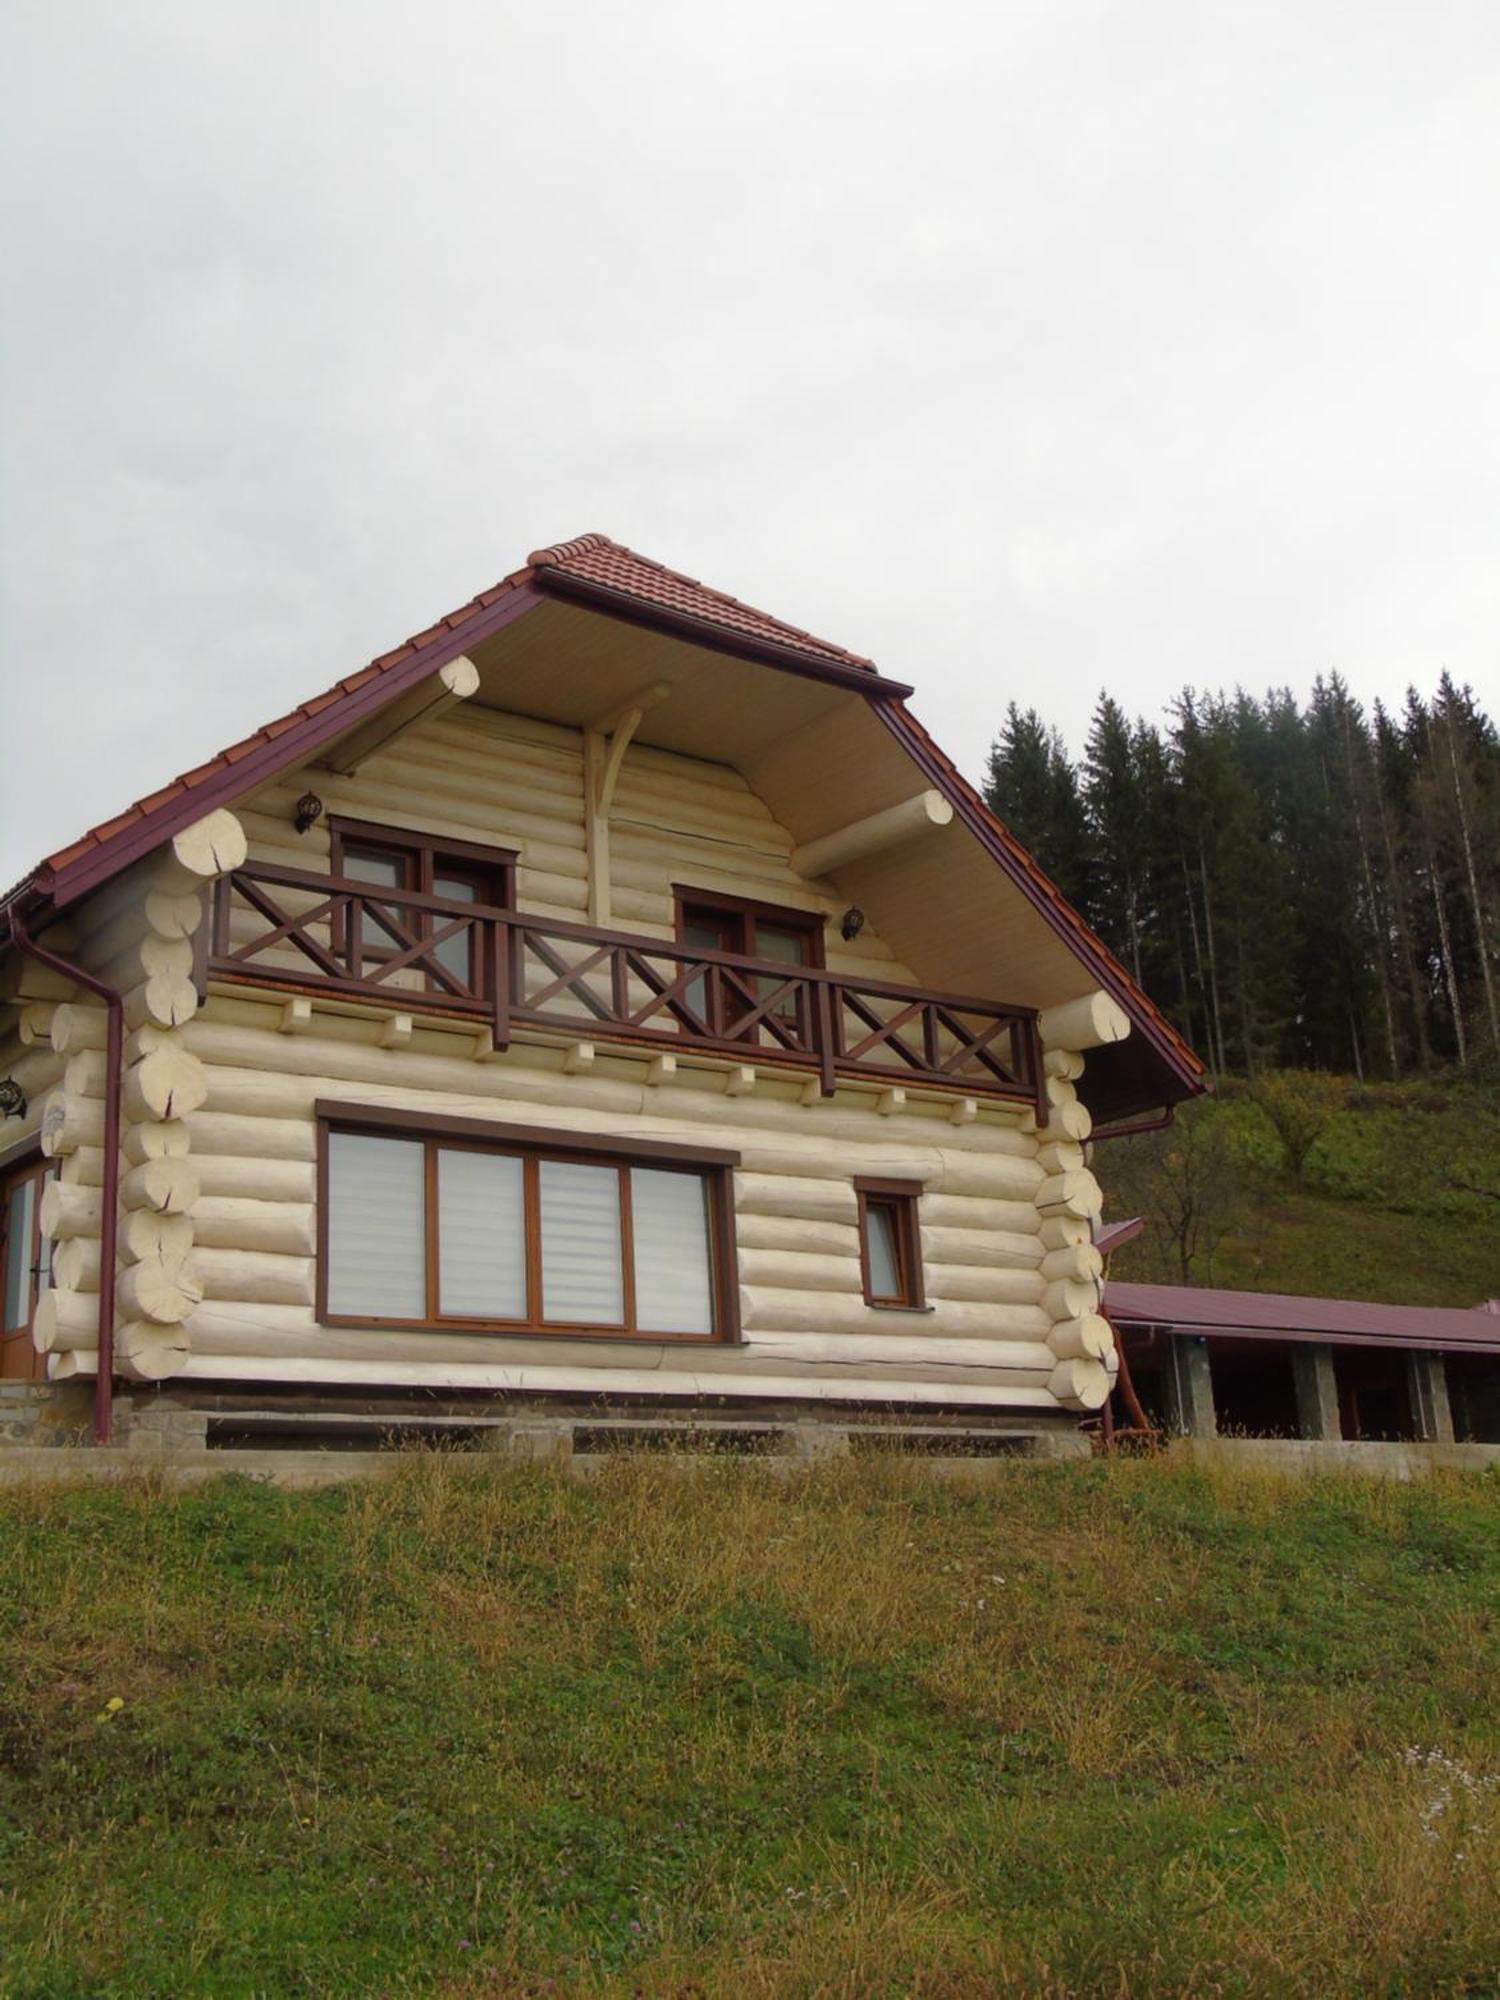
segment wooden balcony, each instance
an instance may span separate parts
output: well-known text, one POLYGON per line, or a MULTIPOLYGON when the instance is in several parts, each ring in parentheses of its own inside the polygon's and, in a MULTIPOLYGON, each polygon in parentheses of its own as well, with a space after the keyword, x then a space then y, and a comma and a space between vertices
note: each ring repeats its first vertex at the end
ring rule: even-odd
POLYGON ((490 1027, 496 1049, 505 1048, 516 1025, 673 1050, 689 1048, 747 1061, 814 1072, 827 1096, 841 1077, 935 1086, 1024 1103, 1046 1116, 1035 1010, 977 998, 926 991, 810 967, 794 966, 290 868, 251 863, 218 883, 206 975, 215 979, 378 1002, 416 1012, 462 1017, 490 1027))

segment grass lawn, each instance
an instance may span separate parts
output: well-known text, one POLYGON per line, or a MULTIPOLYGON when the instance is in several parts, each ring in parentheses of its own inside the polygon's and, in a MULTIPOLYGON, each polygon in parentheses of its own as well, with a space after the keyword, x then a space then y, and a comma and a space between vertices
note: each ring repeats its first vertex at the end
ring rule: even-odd
POLYGON ((1405 1488, 1341 1478, 1309 1483, 1151 1462, 1012 1468, 988 1489, 931 1482, 905 1466, 855 1462, 785 1478, 743 1461, 699 1469, 628 1459, 586 1487, 540 1471, 415 1454, 388 1483, 293 1495, 228 1479, 191 1493, 99 1488, 0 1495, 0 1992, 34 1996, 366 1994, 875 1995, 1495 1995, 1500 1979, 1500 1481, 1458 1476, 1405 1488))

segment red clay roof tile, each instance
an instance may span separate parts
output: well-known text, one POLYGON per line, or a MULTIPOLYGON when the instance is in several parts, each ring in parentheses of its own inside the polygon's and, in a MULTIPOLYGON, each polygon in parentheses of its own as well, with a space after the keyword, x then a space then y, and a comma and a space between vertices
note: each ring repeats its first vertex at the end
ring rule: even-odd
POLYGON ((559 572, 608 589, 635 600, 772 643, 814 658, 870 669, 873 663, 639 554, 594 532, 532 553, 527 562, 534 570, 559 572))

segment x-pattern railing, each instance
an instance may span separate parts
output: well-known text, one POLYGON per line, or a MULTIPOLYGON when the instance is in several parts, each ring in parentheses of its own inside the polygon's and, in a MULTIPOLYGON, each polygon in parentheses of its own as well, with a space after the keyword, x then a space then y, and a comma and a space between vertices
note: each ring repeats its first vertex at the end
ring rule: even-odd
POLYGON ((515 1024, 596 1032, 631 1041, 697 1045, 764 1061, 816 1066, 826 1093, 841 1074, 948 1085, 1041 1104, 1041 1066, 1034 1011, 980 999, 929 992, 816 968, 768 961, 295 869, 252 863, 218 884, 207 974, 277 987, 310 988, 484 1018, 502 1048, 515 1024))

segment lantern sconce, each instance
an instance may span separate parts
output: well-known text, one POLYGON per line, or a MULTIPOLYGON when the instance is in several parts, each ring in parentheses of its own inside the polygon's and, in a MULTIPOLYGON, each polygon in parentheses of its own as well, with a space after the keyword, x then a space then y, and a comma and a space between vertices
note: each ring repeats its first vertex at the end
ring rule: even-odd
POLYGON ((0 1117, 6 1118, 24 1116, 28 1106, 28 1101, 22 1087, 12 1078, 0 1079, 0 1117))
POLYGON ((294 828, 300 834, 304 834, 322 817, 324 810, 323 801, 314 793, 308 790, 297 800, 294 812, 294 828))
POLYGON ((841 934, 845 941, 853 942, 863 930, 866 921, 864 912, 856 907, 850 907, 844 914, 841 925, 841 934))

